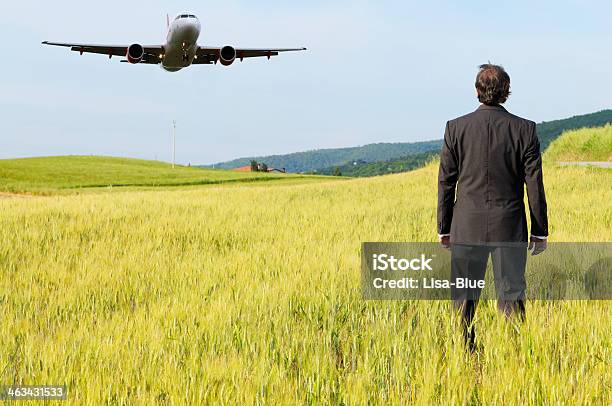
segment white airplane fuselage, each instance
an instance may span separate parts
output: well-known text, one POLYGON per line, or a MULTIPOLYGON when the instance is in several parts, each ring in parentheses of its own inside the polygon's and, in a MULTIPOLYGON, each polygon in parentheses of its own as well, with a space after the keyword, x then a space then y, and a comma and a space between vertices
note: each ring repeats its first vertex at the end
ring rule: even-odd
POLYGON ((161 67, 167 71, 174 72, 191 65, 196 56, 197 48, 197 43, 201 30, 201 24, 197 17, 193 16, 186 18, 178 18, 170 23, 163 54, 161 56, 161 67))

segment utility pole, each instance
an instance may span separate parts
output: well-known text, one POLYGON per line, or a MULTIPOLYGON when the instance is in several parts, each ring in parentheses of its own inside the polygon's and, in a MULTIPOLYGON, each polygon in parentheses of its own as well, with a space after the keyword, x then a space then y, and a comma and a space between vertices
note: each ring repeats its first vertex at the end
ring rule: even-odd
POLYGON ((175 166, 176 146, 176 122, 177 121, 173 120, 172 143, 172 168, 176 167, 175 166))

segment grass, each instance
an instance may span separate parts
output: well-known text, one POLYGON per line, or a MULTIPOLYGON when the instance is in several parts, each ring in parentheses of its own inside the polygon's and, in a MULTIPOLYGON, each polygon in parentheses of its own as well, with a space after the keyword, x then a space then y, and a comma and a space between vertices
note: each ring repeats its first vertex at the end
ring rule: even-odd
MULTIPOLYGON (((436 168, 435 163, 410 173, 341 182, 280 185, 271 189, 252 185, 58 196, 0 200, 0 305, 4 311, 0 327, 0 383, 66 383, 70 404, 207 404, 365 404, 608 404, 611 395, 612 317, 610 302, 529 302, 527 322, 518 328, 497 315, 494 303, 482 303, 476 318, 481 348, 474 356, 466 352, 448 302, 368 302, 361 299, 359 253, 361 241, 435 241, 436 168)), ((609 241, 612 224, 612 202, 611 171, 579 167, 546 166, 544 170, 550 211, 551 241, 609 241)))
POLYGON ((553 161, 612 161, 612 125, 608 125, 598 128, 587 128, 565 132, 562 136, 552 142, 546 152, 546 159, 553 161))
POLYGON ((239 172, 180 166, 173 167, 169 164, 157 161, 150 161, 134 159, 90 156, 62 156, 52 157, 0 160, 0 191, 14 193, 53 194, 58 192, 72 193, 86 189, 109 187, 147 188, 163 186, 168 187, 263 181, 277 181, 291 179, 296 181, 306 177, 295 175, 239 172))

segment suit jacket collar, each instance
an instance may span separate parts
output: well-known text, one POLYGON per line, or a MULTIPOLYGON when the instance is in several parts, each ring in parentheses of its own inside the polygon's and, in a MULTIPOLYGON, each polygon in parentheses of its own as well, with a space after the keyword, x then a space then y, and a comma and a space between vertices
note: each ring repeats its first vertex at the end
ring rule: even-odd
POLYGON ((507 111, 503 106, 499 105, 490 105, 482 104, 478 107, 477 111, 482 110, 490 110, 507 111))

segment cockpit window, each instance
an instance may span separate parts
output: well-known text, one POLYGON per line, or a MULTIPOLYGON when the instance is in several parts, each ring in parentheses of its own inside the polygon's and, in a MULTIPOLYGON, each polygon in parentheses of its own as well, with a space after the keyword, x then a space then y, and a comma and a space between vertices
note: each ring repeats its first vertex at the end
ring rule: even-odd
POLYGON ((189 18, 196 18, 196 16, 195 15, 187 14, 180 14, 182 15, 178 15, 175 19, 175 20, 189 18))

